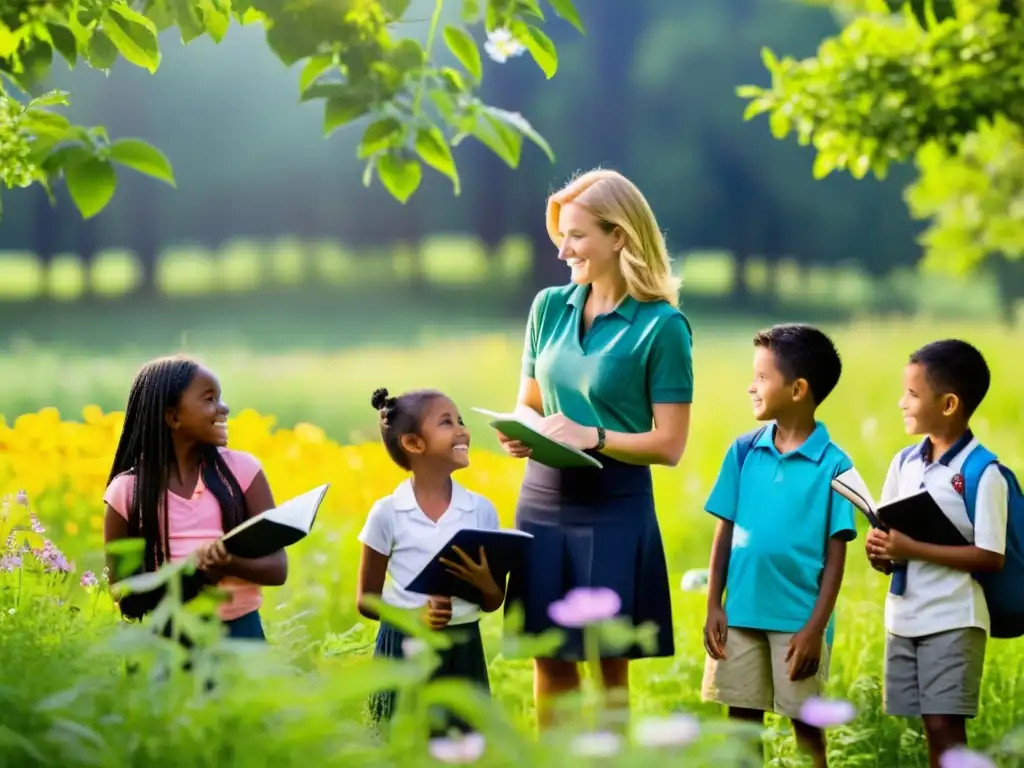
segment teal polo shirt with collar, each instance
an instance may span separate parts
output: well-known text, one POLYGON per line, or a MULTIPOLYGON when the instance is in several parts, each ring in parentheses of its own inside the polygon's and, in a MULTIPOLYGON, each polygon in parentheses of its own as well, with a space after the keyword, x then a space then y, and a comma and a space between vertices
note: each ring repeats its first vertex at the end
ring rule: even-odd
MULTIPOLYGON (((708 513, 734 524, 732 547, 726 580, 725 611, 730 627, 791 633, 799 631, 809 619, 818 597, 828 540, 834 536, 850 542, 857 536, 853 505, 831 489, 831 479, 854 465, 846 453, 833 443, 824 424, 818 421, 815 429, 801 447, 782 455, 775 445, 775 425, 770 423, 747 453, 741 468, 738 459, 738 440, 729 448, 705 508, 708 513)), ((831 644, 834 633, 834 614, 828 622, 826 641, 831 644)))
POLYGON ((572 284, 544 289, 535 298, 528 319, 524 349, 522 374, 539 382, 545 416, 560 412, 570 419, 586 427, 600 426, 612 431, 640 433, 652 430, 654 403, 692 403, 693 394, 692 333, 689 322, 678 309, 663 301, 641 302, 627 295, 613 311, 597 316, 586 334, 582 333, 583 312, 590 286, 572 284))

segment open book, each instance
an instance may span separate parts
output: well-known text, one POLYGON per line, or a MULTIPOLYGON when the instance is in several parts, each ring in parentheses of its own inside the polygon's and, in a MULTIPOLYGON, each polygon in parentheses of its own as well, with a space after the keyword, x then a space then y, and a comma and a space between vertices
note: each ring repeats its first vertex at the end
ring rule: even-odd
POLYGON ((222 540, 227 551, 236 557, 249 558, 259 558, 291 545, 304 538, 311 530, 319 508, 329 487, 329 483, 313 489, 249 519, 223 536, 222 540))
POLYGON ((541 417, 531 409, 518 406, 513 413, 500 413, 474 407, 472 410, 491 418, 490 426, 510 438, 521 442, 532 450, 531 458, 544 465, 557 468, 580 467, 603 468, 601 462, 580 450, 545 436, 540 430, 541 417))
POLYGON ((895 529, 918 541, 945 546, 961 546, 970 544, 926 489, 880 504, 876 503, 862 478, 856 470, 852 468, 839 475, 831 481, 831 488, 855 505, 868 519, 872 526, 884 530, 895 529))

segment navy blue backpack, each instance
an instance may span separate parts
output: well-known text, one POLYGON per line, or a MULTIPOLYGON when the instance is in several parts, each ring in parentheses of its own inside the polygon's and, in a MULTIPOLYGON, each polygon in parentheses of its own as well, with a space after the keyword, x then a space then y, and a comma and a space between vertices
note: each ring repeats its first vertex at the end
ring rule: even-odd
POLYGON ((1024 635, 1024 494, 1019 481, 1012 470, 1000 463, 995 454, 979 444, 966 458, 961 469, 964 485, 963 495, 968 516, 973 526, 975 519, 975 510, 978 490, 982 475, 990 465, 996 465, 1006 481, 1008 488, 1007 526, 1004 567, 1001 571, 973 574, 984 591, 991 618, 991 638, 1016 638, 1024 635))

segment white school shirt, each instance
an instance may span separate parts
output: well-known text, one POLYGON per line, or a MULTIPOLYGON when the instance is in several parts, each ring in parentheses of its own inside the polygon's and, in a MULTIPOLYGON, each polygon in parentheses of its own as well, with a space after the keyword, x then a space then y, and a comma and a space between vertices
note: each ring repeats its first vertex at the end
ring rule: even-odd
MULTIPOLYGON (((882 503, 911 494, 926 488, 946 515, 968 541, 980 548, 1003 554, 1006 540, 1008 492, 1007 483, 996 466, 989 466, 981 476, 976 496, 975 525, 971 526, 963 496, 953 485, 968 454, 978 446, 978 442, 969 431, 936 462, 925 461, 929 445, 927 439, 909 453, 900 468, 900 454, 895 456, 890 466, 882 493, 882 503)), ((885 608, 885 627, 890 633, 904 637, 918 637, 951 630, 975 627, 990 632, 990 615, 982 588, 970 573, 923 561, 908 561, 906 588, 903 595, 887 594, 885 608)))
MULTIPOLYGON (((411 481, 407 479, 396 487, 393 493, 375 502, 358 537, 361 542, 381 554, 389 556, 386 581, 381 597, 386 604, 405 609, 418 609, 426 604, 428 596, 407 591, 403 588, 432 560, 458 530, 468 528, 497 530, 499 526, 497 511, 493 504, 483 496, 467 490, 453 480, 451 505, 436 522, 430 520, 417 503, 411 481)), ((451 625, 470 623, 480 618, 479 606, 453 596, 451 625)), ((466 552, 475 560, 478 553, 466 552)))

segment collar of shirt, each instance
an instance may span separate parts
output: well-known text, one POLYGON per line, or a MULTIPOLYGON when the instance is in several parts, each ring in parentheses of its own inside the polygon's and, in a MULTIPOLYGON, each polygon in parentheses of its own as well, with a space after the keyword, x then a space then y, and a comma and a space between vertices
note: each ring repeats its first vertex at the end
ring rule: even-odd
MULTIPOLYGON (((638 307, 638 302, 627 293, 612 312, 606 314, 617 314, 628 322, 632 322, 636 315, 638 307)), ((567 303, 578 311, 582 312, 585 306, 586 300, 589 294, 589 286, 585 285, 578 285, 569 297, 567 303)))
POLYGON ((932 450, 932 443, 929 437, 924 438, 916 452, 917 456, 926 467, 933 463, 937 463, 947 467, 971 444, 974 439, 973 432, 969 429, 935 462, 928 461, 932 450))
MULTIPOLYGON (((815 462, 820 462, 831 442, 830 436, 824 424, 817 420, 815 429, 799 447, 787 455, 800 455, 815 462)), ((781 456, 775 444, 774 438, 776 426, 774 422, 768 425, 759 438, 755 447, 769 450, 781 456)))
MULTIPOLYGON (((393 494, 393 507, 396 512, 410 512, 420 509, 414 493, 413 485, 410 479, 405 479, 395 490, 393 494)), ((452 480, 452 494, 450 508, 462 512, 472 511, 474 507, 473 499, 467 490, 454 480, 452 480)))

